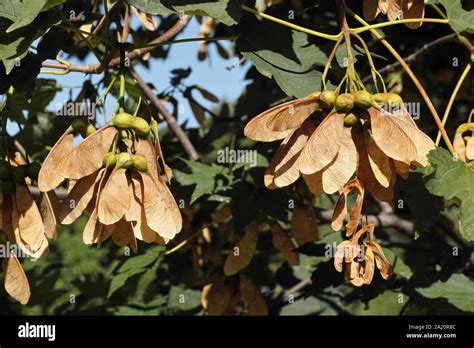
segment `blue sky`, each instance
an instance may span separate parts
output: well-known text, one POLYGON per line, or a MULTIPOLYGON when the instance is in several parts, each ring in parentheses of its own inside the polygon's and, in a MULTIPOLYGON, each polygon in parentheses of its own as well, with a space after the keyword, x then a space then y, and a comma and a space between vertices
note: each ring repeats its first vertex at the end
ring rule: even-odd
MULTIPOLYGON (((201 85, 214 94, 221 100, 234 101, 241 93, 245 85, 244 75, 248 68, 248 64, 235 68, 230 71, 225 68, 234 63, 234 57, 228 60, 222 59, 218 54, 214 45, 210 46, 209 53, 210 59, 200 62, 197 58, 199 42, 173 44, 167 60, 152 59, 149 70, 141 66, 136 69, 146 82, 152 82, 160 92, 169 85, 170 71, 177 68, 192 68, 192 74, 184 81, 188 85, 201 85)), ((64 76, 40 74, 39 78, 52 78, 57 80, 58 84, 67 87, 76 86, 82 86, 84 80, 90 77, 81 73, 73 72, 64 76)), ((194 117, 185 98, 178 98, 179 103, 183 105, 182 112, 178 117, 178 122, 182 123, 188 119, 188 127, 198 127, 194 117)), ((199 32, 199 24, 194 18, 177 38, 181 39, 197 37, 199 32)), ((64 88, 56 96, 48 107, 49 111, 55 111, 55 105, 69 99, 70 93, 70 88, 64 88)), ((98 63, 93 55, 89 55, 84 63, 74 59, 68 60, 72 64, 81 64, 98 63)), ((106 108, 108 113, 112 112, 116 101, 110 95, 107 99, 106 108)), ((192 95, 203 105, 211 109, 213 104, 202 98, 196 93, 192 95)), ((15 124, 8 124, 10 134, 15 133, 18 129, 15 124)), ((220 41, 225 48, 232 48, 232 43, 220 41)), ((102 76, 92 76, 93 83, 97 83, 102 76)), ((80 89, 73 89, 73 96, 76 96, 80 89)), ((135 21, 132 25, 138 25, 135 21)))

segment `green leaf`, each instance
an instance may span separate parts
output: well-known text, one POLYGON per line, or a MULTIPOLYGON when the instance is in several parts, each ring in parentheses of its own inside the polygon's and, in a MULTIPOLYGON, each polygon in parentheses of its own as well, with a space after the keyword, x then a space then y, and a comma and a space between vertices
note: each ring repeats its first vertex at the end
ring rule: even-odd
POLYGON ((413 274, 412 270, 411 269, 408 265, 406 265, 402 258, 401 258, 392 251, 390 249, 384 248, 383 249, 384 253, 391 265, 392 265, 394 274, 401 277, 406 279, 410 279, 413 274))
POLYGON ((197 308, 201 306, 201 292, 199 291, 188 289, 184 289, 180 287, 174 286, 169 290, 168 301, 168 308, 174 312, 186 312, 197 308))
POLYGON ((423 296, 431 299, 438 298, 445 298, 451 304, 464 311, 474 312, 474 281, 462 274, 453 274, 446 282, 438 281, 427 288, 417 288, 416 290, 423 296))
POLYGON ((426 188, 421 174, 413 171, 406 180, 399 178, 396 184, 396 188, 399 193, 399 197, 408 205, 415 218, 415 226, 417 231, 422 232, 427 231, 438 220, 440 213, 443 208, 443 202, 442 198, 432 195, 426 188))
POLYGON ((254 16, 246 15, 238 27, 240 36, 237 42, 237 48, 245 58, 249 59, 260 73, 269 78, 273 77, 282 90, 288 95, 300 98, 320 89, 322 72, 315 70, 316 66, 323 67, 328 57, 320 48, 309 42, 306 34, 269 22, 257 20, 254 16))
POLYGON ((186 173, 176 170, 174 172, 175 179, 183 186, 196 185, 192 194, 190 204, 191 204, 204 195, 215 193, 221 190, 225 190, 226 186, 219 182, 217 177, 221 175, 230 179, 226 173, 228 169, 222 166, 214 164, 210 165, 186 160, 183 160, 191 170, 191 173, 186 173))
POLYGON ((211 16, 230 26, 236 24, 240 18, 242 12, 241 5, 244 1, 236 0, 196 0, 191 3, 182 4, 182 1, 174 0, 126 0, 130 5, 134 6, 143 12, 154 15, 162 14, 181 13, 203 16, 211 16))
POLYGON ((446 10, 449 20, 449 24, 453 30, 459 33, 465 31, 470 32, 474 32, 474 11, 467 11, 463 9, 461 1, 445 0, 437 0, 433 2, 443 5, 446 10))
POLYGON ((337 313, 328 303, 317 298, 313 297, 299 299, 282 307, 279 315, 283 316, 304 315, 336 315, 337 313))
POLYGON ((387 290, 381 294, 371 300, 366 304, 360 301, 354 302, 351 312, 355 315, 368 315, 372 316, 377 315, 399 315, 407 302, 410 298, 405 294, 398 292, 387 290))
POLYGON ((426 181, 426 187, 432 194, 443 197, 446 199, 454 199, 458 201, 460 207, 458 216, 461 235, 468 241, 474 241, 474 167, 454 158, 448 151, 442 148, 431 151, 427 156, 434 169, 433 173, 429 175, 426 181))
POLYGON ((50 12, 46 12, 39 15, 32 23, 27 26, 17 30, 6 36, 0 39, 0 60, 2 60, 6 68, 7 76, 14 67, 16 62, 23 59, 27 55, 29 48, 34 41, 43 34, 56 23, 58 22, 58 18, 56 14, 50 12))
POLYGON ((107 297, 111 297, 116 291, 123 287, 130 278, 136 275, 141 274, 147 271, 150 266, 156 262, 160 262, 160 257, 165 247, 156 247, 154 248, 149 248, 145 254, 137 256, 132 256, 115 270, 116 275, 112 278, 109 289, 107 297))
POLYGON ((8 27, 7 32, 8 33, 28 25, 37 17, 47 2, 47 0, 3 0, 0 4, 0 16, 9 19, 14 23, 8 27))
POLYGON ((57 6, 66 2, 66 0, 46 0, 46 4, 43 6, 42 11, 45 11, 57 6))

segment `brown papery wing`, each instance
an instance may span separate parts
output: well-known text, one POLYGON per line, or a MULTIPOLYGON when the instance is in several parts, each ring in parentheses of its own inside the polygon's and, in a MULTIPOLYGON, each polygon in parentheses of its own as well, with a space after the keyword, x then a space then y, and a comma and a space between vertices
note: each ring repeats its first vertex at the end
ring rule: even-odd
POLYGON ((389 157, 393 159, 409 163, 415 160, 417 152, 416 147, 408 134, 413 132, 414 127, 410 124, 390 114, 381 111, 371 107, 369 110, 372 134, 373 138, 380 149, 389 157))
POLYGON ((224 266, 224 273, 227 277, 235 274, 249 265, 255 253, 259 234, 258 227, 255 223, 247 226, 244 236, 237 242, 235 246, 227 257, 224 266))
POLYGON ((427 155, 431 150, 435 149, 435 145, 431 138, 421 131, 417 126, 413 119, 408 112, 401 112, 393 115, 394 118, 399 119, 403 121, 407 124, 411 124, 412 126, 409 131, 406 132, 412 141, 415 146, 417 155, 415 161, 417 165, 426 166, 428 163, 427 155))
POLYGON ((153 145, 150 141, 146 140, 139 140, 136 144, 136 154, 142 156, 146 159, 148 166, 148 171, 149 173, 155 181, 159 181, 159 171, 157 163, 157 155, 155 149, 153 145))
POLYGON ((265 299, 260 292, 260 291, 250 277, 246 276, 240 275, 240 289, 243 298, 247 305, 249 315, 261 316, 268 315, 268 308, 265 299))
POLYGON ((129 183, 125 169, 114 169, 100 195, 98 206, 98 218, 101 223, 108 225, 114 224, 123 218, 130 206, 133 193, 133 189, 129 183))
POLYGON ((378 0, 364 0, 363 3, 363 13, 364 17, 367 21, 371 21, 375 19, 379 13, 380 11, 378 7, 378 0))
POLYGON ((338 153, 334 161, 323 171, 322 178, 323 189, 326 193, 331 194, 341 190, 345 184, 349 181, 357 169, 358 161, 358 154, 353 139, 352 140, 351 128, 344 127, 342 133, 342 143, 338 153))
POLYGON ((267 127, 267 123, 272 117, 280 112, 284 112, 296 101, 291 101, 279 105, 272 108, 258 115, 249 121, 246 126, 244 130, 245 136, 256 141, 267 142, 271 142, 276 140, 280 140, 284 138, 291 133, 293 129, 289 129, 282 131, 275 131, 267 127))
POLYGON ((326 117, 312 134, 304 148, 300 156, 299 165, 301 173, 306 174, 312 174, 321 170, 333 161, 337 155, 341 146, 344 126, 344 114, 333 113, 326 116, 326 117))
POLYGON ((295 266, 300 263, 299 256, 298 252, 295 252, 296 247, 293 243, 291 239, 286 232, 276 225, 271 226, 272 234, 272 241, 275 248, 282 253, 284 257, 291 266, 295 266))
MULTIPOLYGON (((403 13, 403 19, 422 18, 424 18, 425 6, 425 1, 423 0, 406 0, 405 2, 404 0, 403 13)), ((424 22, 417 22, 413 23, 405 23, 406 26, 411 29, 415 29, 419 28, 422 24, 424 22)))
POLYGON ((368 152, 368 157, 371 168, 374 175, 378 182, 384 187, 389 187, 392 174, 390 163, 391 160, 383 153, 372 138, 371 139, 366 140, 366 144, 368 152))
POLYGON ((56 213, 59 208, 59 202, 53 190, 48 192, 40 192, 39 206, 40 212, 42 218, 46 236, 50 239, 57 239, 57 232, 56 228, 57 222, 56 213))
POLYGON ((80 216, 86 208, 93 197, 96 185, 104 174, 104 169, 101 169, 83 178, 79 179, 62 204, 59 213, 59 221, 63 224, 67 225, 72 223, 80 216))
POLYGON ((160 181, 155 182, 150 175, 144 173, 140 173, 142 188, 143 200, 143 204, 146 220, 149 227, 163 237, 171 240, 175 235, 181 231, 182 225, 182 218, 178 207, 169 189, 160 181))
POLYGON ((73 149, 73 141, 74 135, 69 132, 65 132, 50 151, 44 161, 38 176, 38 189, 43 192, 45 192, 55 189, 65 178, 59 174, 58 169, 61 162, 73 149))
POLYGON ((316 123, 312 120, 306 120, 300 128, 293 133, 287 143, 281 144, 270 165, 275 167, 273 183, 278 187, 285 187, 295 182, 300 177, 300 173, 298 164, 299 157, 309 138, 316 128, 316 123))
POLYGON ((4 283, 6 292, 16 300, 22 304, 26 304, 30 297, 31 293, 28 280, 20 263, 18 259, 14 253, 10 253, 9 257, 5 257, 3 262, 4 276, 4 283))
POLYGON ((316 110, 320 109, 319 97, 305 97, 297 100, 272 115, 268 120, 266 126, 273 131, 280 132, 300 127, 306 119, 312 115, 316 110))
POLYGON ((88 137, 70 152, 61 162, 58 169, 59 174, 65 178, 75 179, 79 179, 91 174, 102 167, 103 163, 103 159, 109 150, 111 146, 117 131, 113 126, 105 126, 88 137))
MULTIPOLYGON (((17 234, 17 243, 23 243, 24 251, 34 257, 39 257, 46 249, 48 245, 47 239, 46 239, 44 227, 40 212, 27 187, 17 183, 15 195, 17 219, 16 221, 18 232, 14 232, 17 234)), ((12 220, 16 220, 14 216, 12 220)), ((15 221, 12 222, 15 226, 15 221)))

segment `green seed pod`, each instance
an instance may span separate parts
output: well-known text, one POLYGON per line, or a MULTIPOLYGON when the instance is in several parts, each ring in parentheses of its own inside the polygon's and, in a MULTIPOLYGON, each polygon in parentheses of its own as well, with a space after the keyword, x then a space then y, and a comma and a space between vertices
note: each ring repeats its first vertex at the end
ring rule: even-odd
POLYGON ((26 175, 30 178, 36 180, 37 180, 39 172, 41 168, 41 166, 40 164, 36 162, 32 162, 26 166, 26 175))
POLYGON ((337 112, 344 113, 351 111, 354 105, 354 97, 352 94, 348 93, 344 93, 342 94, 341 94, 336 98, 334 106, 337 112))
POLYGON ((96 129, 93 124, 88 124, 87 126, 86 133, 86 137, 87 137, 93 134, 96 130, 96 129))
POLYGON ((133 167, 138 171, 142 172, 146 172, 148 171, 148 167, 146 159, 142 156, 136 155, 132 155, 133 167))
POLYGON ((315 91, 308 95, 309 98, 319 97, 320 96, 322 92, 320 91, 315 91))
POLYGON ((124 152, 117 155, 116 156, 116 168, 127 169, 132 167, 133 165, 132 155, 131 154, 127 152, 124 152))
POLYGON ((109 152, 104 156, 103 161, 103 166, 107 168, 115 165, 117 161, 117 156, 113 152, 109 152))
POLYGON ((380 104, 384 103, 387 104, 399 105, 403 105, 403 100, 398 94, 392 93, 378 93, 374 95, 373 96, 374 101, 375 101, 380 104))
POLYGON ((137 117, 135 117, 133 122, 132 124, 132 128, 134 129, 138 136, 143 137, 148 137, 148 136, 150 132, 150 127, 147 121, 141 118, 137 117))
POLYGON ((382 103, 384 100, 386 96, 386 93, 377 93, 372 96, 374 101, 378 103, 382 103))
POLYGON ((326 108, 331 109, 335 106, 334 105, 337 95, 335 91, 324 91, 319 94, 322 105, 322 107, 326 108))
POLYGON ((360 108, 362 108, 366 109, 370 107, 374 106, 374 99, 370 93, 364 90, 359 90, 361 91, 357 91, 354 95, 354 105, 360 108))
POLYGON ((151 124, 150 122, 151 129, 154 134, 158 134, 158 122, 154 119, 152 117, 151 124))
POLYGON ((0 163, 0 180, 4 180, 11 177, 11 165, 7 162, 3 160, 1 160, 0 163))
POLYGON ((123 129, 119 131, 119 138, 122 139, 129 139, 130 137, 130 136, 127 130, 126 130, 123 129))
POLYGON ((9 193, 15 190, 15 184, 13 180, 9 179, 7 180, 3 180, 1 184, 2 186, 2 192, 5 193, 9 193))
POLYGON ((384 100, 384 103, 394 106, 402 106, 404 102, 403 103, 403 99, 400 96, 400 95, 393 93, 387 93, 387 94, 384 100))
POLYGON ((81 117, 74 119, 74 120, 71 125, 73 131, 76 133, 84 134, 86 131, 88 126, 88 122, 86 118, 81 117))
POLYGON ((124 112, 116 114, 112 120, 111 125, 119 129, 129 129, 133 128, 133 123, 136 117, 124 112))
POLYGON ((14 181, 18 183, 24 183, 25 178, 27 175, 27 170, 26 165, 22 165, 17 167, 13 166, 11 167, 11 171, 12 175, 11 176, 14 181))
POLYGON ((353 113, 349 113, 345 115, 344 120, 344 126, 347 127, 352 127, 356 125, 358 121, 358 116, 353 113))

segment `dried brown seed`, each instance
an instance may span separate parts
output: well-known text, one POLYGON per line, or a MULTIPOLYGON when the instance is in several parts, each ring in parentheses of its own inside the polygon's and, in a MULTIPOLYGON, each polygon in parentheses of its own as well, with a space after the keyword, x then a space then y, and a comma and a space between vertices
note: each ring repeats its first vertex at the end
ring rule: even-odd
POLYGON ((4 281, 5 289, 9 295, 22 304, 25 305, 29 300, 31 293, 29 285, 28 280, 20 263, 18 259, 14 253, 10 253, 9 257, 5 257, 3 261, 4 277, 4 281))
POLYGON ((317 110, 321 108, 319 101, 319 97, 306 97, 294 101, 284 109, 279 109, 279 111, 271 116, 266 123, 267 128, 271 129, 272 131, 283 132, 289 129, 295 129, 299 127, 317 110))
POLYGON ((265 173, 267 182, 272 182, 273 185, 268 188, 277 187, 282 187, 287 186, 295 182, 300 176, 298 160, 300 154, 306 144, 309 137, 314 131, 316 127, 315 121, 310 120, 306 120, 301 127, 291 134, 283 141, 265 173))
POLYGON ((300 156, 299 164, 301 173, 306 174, 312 174, 319 171, 332 162, 337 155, 341 146, 344 126, 344 114, 332 113, 325 118, 313 133, 309 139, 300 156))
POLYGON ((100 222, 106 225, 114 224, 124 217, 130 206, 133 193, 132 188, 129 184, 125 169, 115 169, 110 176, 104 188, 100 194, 98 205, 98 218, 100 222))
POLYGON ((256 141, 269 142, 277 140, 281 140, 290 134, 294 128, 281 131, 274 131, 266 126, 270 119, 276 115, 281 112, 285 114, 288 114, 289 107, 295 102, 291 101, 286 103, 281 104, 263 112, 248 122, 244 130, 245 136, 256 141))
POLYGON ((218 276, 209 283, 205 285, 202 291, 202 300, 201 300, 203 308, 211 315, 222 315, 226 310, 228 306, 230 300, 233 294, 233 289, 229 285, 225 284, 225 278, 221 276, 218 276))
POLYGON ((150 175, 140 172, 143 198, 143 205, 148 226, 164 238, 171 239, 182 229, 182 218, 178 207, 168 188, 160 180, 155 182, 150 175))
POLYGON ((65 199, 59 210, 59 221, 63 224, 67 225, 72 223, 80 216, 86 208, 93 197, 96 185, 103 176, 104 174, 104 169, 101 169, 83 178, 79 179, 65 199))
POLYGON ((73 141, 74 135, 71 133, 65 132, 52 148, 44 161, 38 176, 38 189, 43 192, 46 192, 52 190, 58 186, 65 178, 58 173, 58 168, 61 162, 73 149, 73 141))
POLYGON ((255 253, 259 234, 258 227, 256 224, 251 224, 246 227, 244 236, 237 242, 235 246, 227 257, 224 266, 224 273, 227 277, 235 274, 249 265, 255 253))
POLYGON ((64 158, 57 169, 60 175, 67 178, 76 180, 91 174, 101 168, 103 164, 103 159, 107 152, 109 152, 110 147, 118 131, 113 127, 109 126, 105 126, 88 137, 70 152, 69 155, 64 158))
POLYGON ((41 192, 40 195, 39 207, 42 218, 46 236, 50 239, 57 239, 57 232, 56 228, 57 222, 56 213, 59 209, 59 200, 53 190, 48 192, 41 192))
POLYGON ((15 229, 16 241, 22 247, 26 253, 34 257, 39 257, 45 252, 48 246, 43 223, 40 213, 36 204, 33 200, 31 194, 26 186, 17 184, 16 187, 14 208, 12 213, 13 215, 13 222, 15 225, 15 219, 17 224, 15 229), (15 212, 17 214, 15 218, 15 212))
POLYGON ((249 315, 264 316, 268 315, 268 308, 266 302, 264 298, 257 287, 254 283, 250 277, 240 275, 240 289, 243 298, 247 305, 249 315))
POLYGON ((292 235, 298 244, 301 245, 308 242, 312 242, 318 239, 318 228, 317 221, 313 207, 309 205, 304 207, 299 206, 295 206, 293 213, 291 222, 292 230, 292 235))
POLYGON ((322 179, 323 189, 325 193, 332 194, 342 189, 344 185, 348 182, 355 172, 358 164, 358 154, 352 137, 351 128, 343 128, 342 135, 342 142, 338 154, 332 163, 327 168, 323 170, 322 179))
POLYGON ((291 266, 299 265, 299 254, 294 251, 296 247, 291 240, 291 239, 279 226, 273 225, 271 229, 272 231, 272 241, 275 248, 282 253, 284 257, 291 266))

